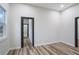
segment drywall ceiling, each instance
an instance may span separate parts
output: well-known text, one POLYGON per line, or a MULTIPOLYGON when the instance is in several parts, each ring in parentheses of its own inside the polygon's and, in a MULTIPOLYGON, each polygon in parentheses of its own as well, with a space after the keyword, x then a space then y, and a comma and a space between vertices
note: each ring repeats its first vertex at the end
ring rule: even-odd
POLYGON ((62 11, 74 5, 77 5, 74 3, 31 3, 32 6, 43 7, 44 8, 53 9, 58 11, 62 11), (63 5, 65 6, 60 6, 63 5))

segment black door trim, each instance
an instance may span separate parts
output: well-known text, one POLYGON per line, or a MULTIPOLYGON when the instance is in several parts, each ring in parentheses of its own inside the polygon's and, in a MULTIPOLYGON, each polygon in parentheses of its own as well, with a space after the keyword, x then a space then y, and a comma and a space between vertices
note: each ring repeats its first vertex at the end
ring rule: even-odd
POLYGON ((75 17, 75 47, 78 47, 78 21, 79 17, 75 17))
POLYGON ((21 48, 25 47, 24 46, 24 42, 23 33, 23 19, 32 19, 32 46, 34 46, 34 18, 32 17, 21 17, 21 48))

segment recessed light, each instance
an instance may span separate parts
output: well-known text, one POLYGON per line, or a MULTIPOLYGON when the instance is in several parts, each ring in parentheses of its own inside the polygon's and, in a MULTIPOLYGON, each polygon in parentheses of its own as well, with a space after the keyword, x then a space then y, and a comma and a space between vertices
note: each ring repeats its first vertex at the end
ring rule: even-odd
POLYGON ((59 6, 62 8, 65 6, 62 4, 59 6))

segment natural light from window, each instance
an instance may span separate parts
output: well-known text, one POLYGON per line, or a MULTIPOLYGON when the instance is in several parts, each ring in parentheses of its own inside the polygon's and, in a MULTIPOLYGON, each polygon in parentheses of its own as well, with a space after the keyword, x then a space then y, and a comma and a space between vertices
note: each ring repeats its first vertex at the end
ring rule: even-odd
POLYGON ((1 6, 0 9, 0 37, 3 37, 5 34, 5 30, 6 32, 5 27, 5 11, 1 6))

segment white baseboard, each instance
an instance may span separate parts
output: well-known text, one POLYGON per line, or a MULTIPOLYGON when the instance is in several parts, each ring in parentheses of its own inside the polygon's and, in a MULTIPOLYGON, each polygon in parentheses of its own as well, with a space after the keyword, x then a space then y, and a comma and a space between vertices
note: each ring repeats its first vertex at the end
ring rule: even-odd
POLYGON ((38 46, 50 44, 58 43, 56 42, 47 42, 45 43, 35 44, 35 46, 38 46))
POLYGON ((62 42, 74 47, 74 44, 68 43, 69 42, 60 41, 62 42))
POLYGON ((3 54, 6 55, 7 55, 9 51, 9 49, 3 54))
POLYGON ((7 49, 7 50, 4 54, 4 55, 8 55, 6 54, 11 50, 16 49, 20 49, 20 47, 14 47, 16 48, 11 48, 7 49))
POLYGON ((16 49, 20 49, 22 47, 17 47, 13 48, 9 48, 9 50, 16 49))
MULTIPOLYGON (((50 44, 59 43, 57 42, 47 42, 49 43, 45 43, 35 44, 35 46, 38 46, 50 44)), ((65 43, 69 45, 74 47, 74 44, 68 43, 69 42, 59 41, 60 42, 65 43)))

